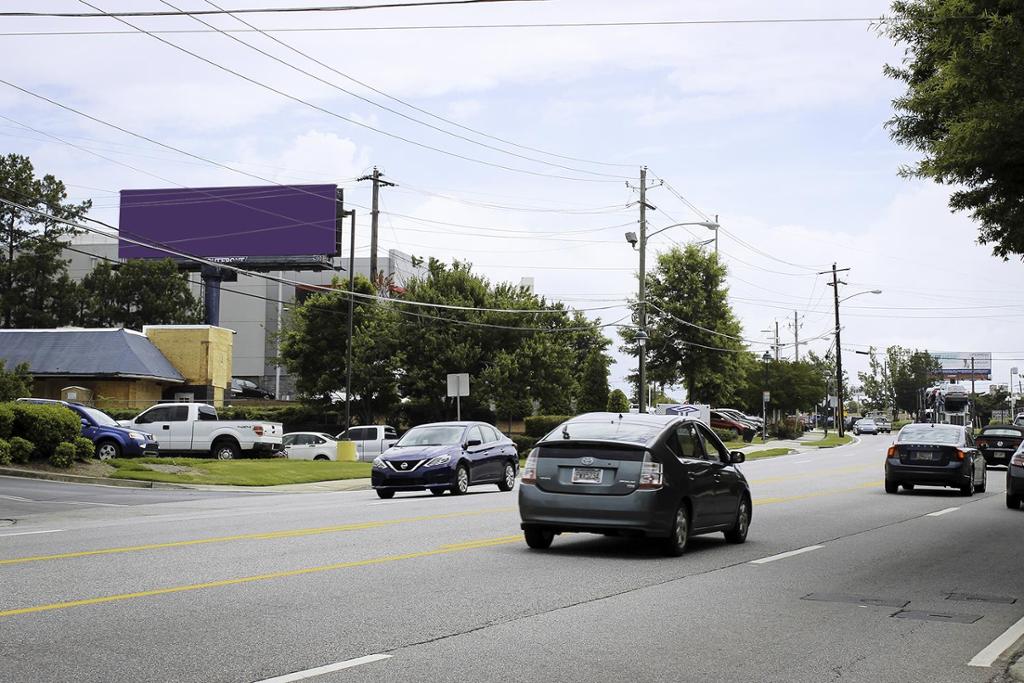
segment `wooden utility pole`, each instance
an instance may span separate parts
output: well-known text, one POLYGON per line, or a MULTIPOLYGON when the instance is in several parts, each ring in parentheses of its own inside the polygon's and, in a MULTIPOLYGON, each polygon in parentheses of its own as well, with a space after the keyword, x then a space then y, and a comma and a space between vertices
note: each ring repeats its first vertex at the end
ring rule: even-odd
POLYGON ((837 269, 835 262, 830 270, 818 274, 822 275, 832 273, 832 282, 826 284, 834 288, 834 297, 836 366, 837 400, 837 431, 840 437, 844 436, 845 427, 844 423, 845 409, 844 405, 841 336, 841 331, 839 315, 839 307, 838 286, 847 284, 838 279, 838 273, 848 271, 850 268, 837 269))
POLYGON ((360 177, 356 181, 371 180, 373 184, 372 189, 371 220, 370 261, 369 271, 371 282, 375 282, 378 274, 378 235, 379 213, 379 190, 380 186, 395 187, 395 183, 383 180, 383 175, 375 165, 371 174, 360 177))
POLYGON ((795 353, 794 360, 799 363, 799 348, 800 344, 799 339, 799 332, 801 325, 799 321, 799 315, 797 311, 794 311, 794 314, 792 326, 794 334, 794 351, 795 353))

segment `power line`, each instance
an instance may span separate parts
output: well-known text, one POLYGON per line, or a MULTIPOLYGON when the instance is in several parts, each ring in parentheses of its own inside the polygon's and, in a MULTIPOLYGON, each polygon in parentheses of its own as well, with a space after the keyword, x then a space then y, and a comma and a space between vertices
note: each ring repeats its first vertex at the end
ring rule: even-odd
MULTIPOLYGON (((557 179, 581 182, 621 182, 621 178, 603 180, 599 178, 583 178, 546 173, 510 166, 465 155, 405 137, 343 115, 263 82, 210 59, 159 36, 124 19, 112 16, 116 20, 170 47, 254 85, 274 93, 284 98, 345 122, 402 142, 447 156, 460 159, 468 162, 513 172, 551 179, 557 179)), ((83 4, 99 11, 100 9, 86 0, 78 0, 83 4)))
POLYGON ((262 14, 326 12, 339 12, 382 9, 503 3, 516 2, 544 2, 548 0, 423 0, 419 2, 397 2, 368 5, 344 5, 289 7, 243 8, 228 10, 209 10, 139 11, 107 13, 97 9, 97 13, 77 12, 0 12, 0 17, 26 17, 73 18, 136 17, 173 17, 207 15, 240 14, 258 13, 262 14))

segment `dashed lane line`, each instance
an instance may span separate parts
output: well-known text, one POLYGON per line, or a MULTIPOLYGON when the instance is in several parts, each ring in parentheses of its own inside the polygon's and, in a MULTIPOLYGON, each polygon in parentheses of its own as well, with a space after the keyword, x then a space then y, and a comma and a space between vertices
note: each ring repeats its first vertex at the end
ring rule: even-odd
POLYGON ((959 507, 950 507, 941 510, 926 514, 925 516, 932 517, 937 517, 956 511, 960 509, 959 507))
POLYGON ((802 548, 785 552, 751 561, 750 564, 760 565, 784 559, 823 548, 823 545, 813 545, 802 548))
POLYGON ((387 659, 392 656, 385 654, 373 654, 306 670, 262 680, 255 683, 291 683, 359 666, 387 659))

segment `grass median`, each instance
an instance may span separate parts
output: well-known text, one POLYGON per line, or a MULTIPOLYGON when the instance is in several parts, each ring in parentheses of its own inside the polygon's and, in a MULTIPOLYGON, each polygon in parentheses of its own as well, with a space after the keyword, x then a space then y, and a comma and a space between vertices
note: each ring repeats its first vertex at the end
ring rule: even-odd
POLYGON ((830 434, 830 435, 819 440, 807 441, 800 442, 802 446, 812 446, 820 448, 829 448, 848 444, 852 442, 852 437, 847 435, 840 437, 836 434, 830 434))
POLYGON ((161 457, 162 458, 113 459, 106 462, 117 469, 109 476, 114 478, 150 481, 166 483, 253 486, 264 486, 307 483, 334 480, 369 478, 372 464, 364 462, 307 461, 278 458, 268 459, 242 459, 225 461, 208 459, 161 457))
POLYGON ((794 451, 789 448, 772 448, 749 452, 745 454, 745 460, 753 460, 787 455, 794 451))

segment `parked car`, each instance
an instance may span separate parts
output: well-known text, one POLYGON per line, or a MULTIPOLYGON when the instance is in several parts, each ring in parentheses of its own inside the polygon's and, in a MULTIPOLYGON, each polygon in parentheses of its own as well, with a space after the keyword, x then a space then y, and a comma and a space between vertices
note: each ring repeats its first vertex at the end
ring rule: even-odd
POLYGON ((529 455, 523 469, 519 497, 520 523, 529 548, 548 549, 555 536, 566 531, 661 538, 665 554, 676 557, 684 552, 690 536, 723 531, 728 542, 744 543, 753 513, 749 483, 735 465, 744 462, 743 452, 730 452, 712 430, 697 419, 675 416, 620 415, 611 413, 591 413, 572 418, 541 439, 529 455))
POLYGON ((863 418, 858 420, 853 424, 853 428, 852 430, 855 435, 866 434, 879 434, 879 429, 875 421, 869 418, 863 418))
POLYGON ((82 424, 81 435, 92 440, 95 445, 97 458, 104 460, 125 456, 130 457, 159 456, 159 445, 153 435, 143 431, 121 427, 113 418, 102 411, 81 404, 57 400, 30 398, 18 398, 17 402, 64 406, 78 415, 82 424))
POLYGON ((242 398, 273 399, 275 394, 260 387, 255 383, 249 380, 236 378, 232 378, 231 383, 231 397, 242 398))
POLYGON ((736 409, 721 408, 717 408, 716 411, 728 417, 732 417, 738 421, 748 424, 754 429, 759 431, 763 425, 763 420, 760 418, 747 415, 736 409))
POLYGON ((421 425, 410 429, 386 452, 373 460, 371 483, 380 498, 392 498, 396 492, 429 490, 433 495, 442 495, 448 489, 454 495, 465 494, 471 485, 496 484, 501 491, 510 491, 514 486, 519 466, 518 451, 513 441, 489 424, 477 422, 446 422, 421 425))
POLYGON ((989 425, 983 428, 981 434, 976 437, 976 445, 984 456, 988 466, 997 465, 1009 465, 1010 459, 1024 440, 1024 427, 1001 424, 989 425))
POLYGON ((357 454, 357 459, 363 461, 371 461, 393 446, 398 441, 398 436, 394 427, 383 425, 367 425, 365 426, 352 427, 336 436, 336 440, 349 440, 355 443, 357 454))
POLYGON ((711 426, 717 429, 732 430, 746 442, 750 442, 758 430, 749 423, 737 419, 729 416, 723 413, 719 410, 715 409, 710 411, 711 426))
POLYGON ((872 418, 876 425, 878 433, 891 433, 891 423, 888 418, 879 416, 872 418))
POLYGON ((1022 443, 1013 454, 1008 464, 1006 488, 1006 504, 1009 509, 1020 509, 1022 501, 1024 497, 1024 443, 1022 443))
POLYGON ((337 460, 337 439, 329 434, 310 432, 294 432, 283 435, 282 440, 282 446, 286 455, 290 459, 325 461, 330 460, 337 460))
POLYGON ((198 403, 172 403, 154 405, 131 420, 120 421, 121 425, 130 428, 151 431, 159 443, 161 452, 209 454, 223 460, 237 458, 243 454, 268 454, 281 450, 283 428, 280 423, 245 420, 223 421, 218 419, 214 406, 198 403))
POLYGON ((975 491, 984 492, 987 485, 987 472, 983 455, 976 447, 969 428, 960 425, 917 423, 904 426, 900 431, 895 444, 888 448, 885 465, 885 492, 897 493, 899 485, 910 491, 917 485, 944 486, 959 489, 962 495, 971 496, 975 491))

